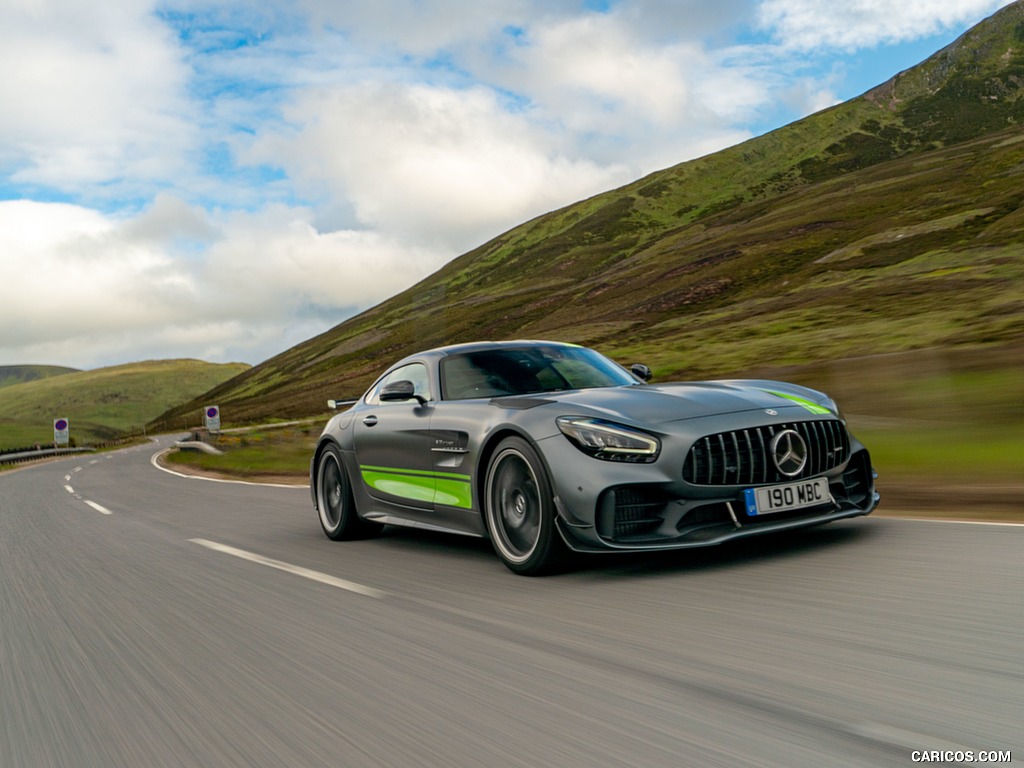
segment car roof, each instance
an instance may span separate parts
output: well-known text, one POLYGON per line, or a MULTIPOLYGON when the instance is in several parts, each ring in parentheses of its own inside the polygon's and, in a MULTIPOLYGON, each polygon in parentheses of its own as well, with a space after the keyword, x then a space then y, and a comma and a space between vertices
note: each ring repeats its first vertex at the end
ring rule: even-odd
POLYGON ((518 349, 534 347, 553 347, 577 348, 580 346, 572 343, 538 340, 506 340, 504 341, 483 341, 454 344, 420 351, 400 359, 389 367, 394 368, 416 360, 430 359, 439 360, 451 355, 502 349, 518 349))
POLYGON ((568 347, 575 347, 579 345, 562 342, 539 340, 505 340, 501 341, 485 341, 462 343, 445 346, 426 351, 420 354, 435 354, 439 356, 445 356, 496 349, 551 346, 568 347))

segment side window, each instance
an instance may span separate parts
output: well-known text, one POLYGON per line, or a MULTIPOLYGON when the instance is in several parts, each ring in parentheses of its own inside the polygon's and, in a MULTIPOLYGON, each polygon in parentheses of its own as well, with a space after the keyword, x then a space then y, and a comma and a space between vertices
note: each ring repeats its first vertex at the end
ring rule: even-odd
POLYGON ((413 363, 394 370, 381 379, 366 399, 369 404, 380 404, 379 395, 381 389, 391 382, 406 380, 411 381, 414 385, 414 392, 427 400, 431 400, 428 371, 425 365, 421 363, 413 363))

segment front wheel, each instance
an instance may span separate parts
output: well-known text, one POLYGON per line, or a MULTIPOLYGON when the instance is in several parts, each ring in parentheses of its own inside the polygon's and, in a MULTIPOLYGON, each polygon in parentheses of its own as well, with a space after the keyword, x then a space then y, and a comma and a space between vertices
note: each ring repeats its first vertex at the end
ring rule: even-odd
POLYGON ((495 551, 509 569, 521 575, 538 575, 552 571, 564 562, 567 550, 556 528, 553 494, 544 465, 536 451, 525 439, 510 436, 499 444, 488 466, 485 485, 484 510, 489 533, 495 551))
POLYGON ((378 523, 367 522, 358 518, 350 481, 344 468, 339 449, 330 444, 324 450, 319 462, 316 474, 316 496, 319 518, 325 534, 332 540, 343 540, 363 537, 378 532, 382 526, 378 523))

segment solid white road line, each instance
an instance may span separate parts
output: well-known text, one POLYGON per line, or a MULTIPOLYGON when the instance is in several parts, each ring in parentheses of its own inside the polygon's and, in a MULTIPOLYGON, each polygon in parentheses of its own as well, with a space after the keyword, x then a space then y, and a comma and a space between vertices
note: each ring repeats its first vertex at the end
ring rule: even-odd
POLYGON ((161 465, 157 458, 171 449, 169 447, 151 455, 150 462, 153 467, 167 473, 181 478, 193 480, 200 480, 219 483, 236 484, 265 487, 283 488, 308 490, 308 484, 298 485, 267 483, 259 483, 240 480, 213 478, 196 475, 192 475, 175 471, 167 467, 161 465))
POLYGON ((112 512, 108 509, 97 503, 92 501, 83 499, 84 503, 98 512, 104 515, 112 515, 112 512))
POLYGON ((309 569, 273 559, 227 545, 199 538, 194 538, 189 541, 212 550, 276 569, 333 587, 379 599, 386 597, 387 593, 380 590, 309 569))
POLYGON ((907 517, 889 516, 880 516, 874 519, 883 520, 895 520, 917 522, 938 523, 1003 527, 1024 527, 1024 523, 1006 522, 984 521, 958 520, 952 519, 907 517))

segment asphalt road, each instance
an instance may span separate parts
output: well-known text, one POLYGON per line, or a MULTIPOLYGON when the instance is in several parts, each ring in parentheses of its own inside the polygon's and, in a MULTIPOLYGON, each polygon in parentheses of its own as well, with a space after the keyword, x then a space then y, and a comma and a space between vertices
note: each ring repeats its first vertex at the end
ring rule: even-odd
POLYGON ((718 549, 645 557, 593 557, 566 575, 531 580, 510 574, 481 540, 390 528, 377 540, 333 544, 321 534, 306 489, 259 487, 176 477, 152 466, 153 445, 105 455, 66 460, 0 474, 0 768, 198 766, 587 766, 914 766, 915 751, 1011 751, 1019 763, 1024 755, 1024 528, 869 518, 718 549))

